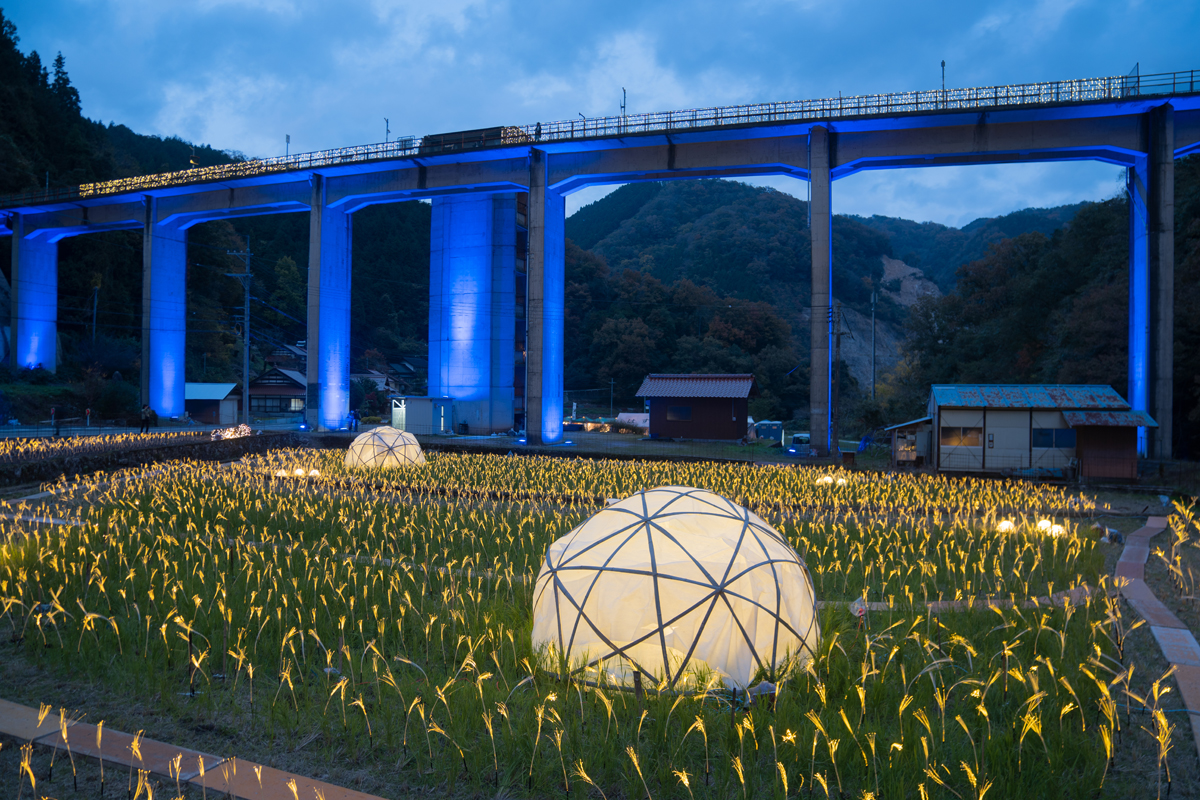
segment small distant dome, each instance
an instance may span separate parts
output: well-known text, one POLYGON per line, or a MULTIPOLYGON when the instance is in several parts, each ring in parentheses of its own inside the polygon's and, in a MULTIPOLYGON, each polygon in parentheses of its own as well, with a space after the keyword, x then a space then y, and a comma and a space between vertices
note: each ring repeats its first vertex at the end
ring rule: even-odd
POLYGON ((426 458, 419 443, 413 434, 390 427, 379 427, 361 434, 351 443, 345 458, 345 465, 349 468, 363 467, 374 468, 417 466, 426 464, 426 458))

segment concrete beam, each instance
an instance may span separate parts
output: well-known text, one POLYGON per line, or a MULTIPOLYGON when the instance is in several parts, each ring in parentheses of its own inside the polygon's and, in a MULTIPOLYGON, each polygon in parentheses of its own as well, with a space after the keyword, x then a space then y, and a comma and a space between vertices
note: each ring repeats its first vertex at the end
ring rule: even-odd
POLYGON ((752 175, 785 174, 807 179, 807 139, 802 136, 756 138, 717 142, 663 142, 640 147, 555 153, 549 157, 551 187, 561 193, 570 193, 586 185, 651 180, 717 177, 744 177, 752 175))
POLYGON ((562 440, 563 401, 565 278, 565 210, 564 197, 549 186, 549 156, 536 148, 531 151, 529 180, 528 229, 526 397, 526 431, 528 444, 549 444, 562 440))
POLYGON ((158 198, 146 197, 143 233, 143 263, 141 393, 142 403, 147 404, 162 418, 181 415, 185 409, 187 280, 187 233, 177 223, 160 221, 158 198))
POLYGON ((1052 161, 1098 161, 1128 168, 1136 162, 1138 155, 1097 148, 1076 149, 1039 152, 988 153, 918 156, 898 158, 872 158, 856 160, 853 165, 835 170, 834 180, 845 178, 862 171, 886 169, 904 169, 932 167, 1036 163, 1052 161))
POLYGON ((310 236, 308 280, 308 341, 306 415, 310 428, 340 429, 346 425, 349 407, 351 265, 352 245, 351 215, 328 205, 326 179, 314 173, 311 190, 310 236))
POLYGON ((434 198, 432 205, 430 245, 429 356, 429 395, 455 398, 455 423, 466 422, 472 434, 508 431, 514 424, 514 349, 515 317, 516 197, 512 193, 459 195, 434 198))
POLYGON ((41 367, 56 372, 57 336, 57 241, 29 235, 23 215, 13 215, 11 226, 13 234, 11 258, 11 279, 10 365, 14 370, 41 367))
POLYGON ((1184 111, 1176 109, 1174 116, 1175 142, 1174 157, 1178 159, 1200 151, 1200 110, 1190 110, 1184 111))
POLYGON ((58 242, 65 238, 87 234, 118 230, 139 229, 144 223, 145 206, 142 201, 92 206, 82 204, 66 208, 60 208, 44 213, 22 215, 27 236, 39 238, 52 242, 58 242))
POLYGON ((1032 120, 1017 122, 991 122, 993 114, 986 112, 977 115, 975 124, 873 131, 839 131, 832 163, 835 179, 865 168, 879 168, 889 161, 903 162, 896 165, 915 166, 936 159, 940 164, 983 163, 982 155, 1005 161, 1094 158, 1107 154, 1112 163, 1127 163, 1130 158, 1145 152, 1148 146, 1140 116, 1134 115, 1080 119, 1032 120))
POLYGON ((810 445, 822 456, 828 455, 837 444, 830 439, 832 418, 831 393, 831 350, 830 346, 832 298, 832 223, 831 188, 832 136, 824 126, 812 128, 809 138, 809 168, 811 179, 810 221, 811 243, 811 272, 810 445))
POLYGON ((157 199, 159 221, 175 225, 184 230, 202 222, 258 215, 308 211, 311 191, 308 182, 289 182, 222 188, 188 194, 177 194, 157 199))
POLYGON ((327 195, 331 206, 338 207, 350 213, 375 204, 397 202, 463 193, 526 191, 528 186, 529 170, 527 157, 492 160, 474 160, 448 164, 432 163, 426 166, 415 158, 410 167, 329 178, 327 195))

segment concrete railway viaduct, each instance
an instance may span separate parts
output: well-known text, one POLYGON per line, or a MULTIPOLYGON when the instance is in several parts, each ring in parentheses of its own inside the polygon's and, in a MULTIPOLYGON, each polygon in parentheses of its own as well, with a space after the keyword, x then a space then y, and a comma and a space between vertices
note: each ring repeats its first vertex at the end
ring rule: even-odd
POLYGON ((1129 402, 1159 420, 1160 428, 1140 431, 1142 453, 1163 458, 1171 456, 1174 252, 1174 159, 1200 150, 1200 88, 1194 71, 685 110, 488 129, 223 165, 0 198, 0 235, 12 235, 11 359, 13 367, 56 366, 57 244, 62 238, 125 229, 143 230, 142 397, 161 415, 177 415, 184 409, 187 230, 200 222, 261 214, 309 213, 311 234, 308 273, 308 411, 313 427, 341 428, 348 413, 352 218, 368 205, 426 199, 432 202, 429 394, 454 396, 473 430, 505 430, 513 424, 515 374, 524 355, 524 409, 529 443, 555 443, 563 437, 564 197, 588 185, 701 178, 788 175, 811 183, 811 439, 821 452, 830 448, 832 189, 835 181, 859 170, 1090 159, 1126 167, 1130 203, 1129 402))

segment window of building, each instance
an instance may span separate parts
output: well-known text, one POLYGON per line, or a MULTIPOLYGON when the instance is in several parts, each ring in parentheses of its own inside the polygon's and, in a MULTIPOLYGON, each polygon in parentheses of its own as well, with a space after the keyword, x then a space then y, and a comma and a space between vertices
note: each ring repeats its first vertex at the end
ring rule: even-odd
POLYGON ((940 440, 942 447, 954 447, 961 446, 978 447, 982 445, 983 428, 979 427, 952 427, 942 426, 940 440))
POLYGON ((299 412, 304 410, 304 398, 292 396, 276 396, 252 395, 250 401, 250 408, 252 412, 268 414, 275 413, 282 413, 299 412))
POLYGON ((668 406, 667 413, 667 420, 672 421, 691 421, 691 406, 668 406))
POLYGON ((1045 428, 1032 430, 1032 446, 1036 448, 1051 448, 1072 449, 1076 447, 1076 431, 1071 428, 1062 428, 1054 429, 1045 428))

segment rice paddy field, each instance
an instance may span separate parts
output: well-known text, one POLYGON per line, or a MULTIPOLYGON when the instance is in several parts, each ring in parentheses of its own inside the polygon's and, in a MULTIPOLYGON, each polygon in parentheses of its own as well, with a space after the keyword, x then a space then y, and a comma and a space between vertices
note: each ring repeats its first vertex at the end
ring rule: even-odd
MULTIPOLYGON (((435 454, 424 468, 348 472, 338 451, 287 450, 221 465, 174 461, 150 472, 95 476, 54 486, 59 514, 79 521, 70 526, 13 523, 0 549, 0 650, 9 676, 49 676, 171 719, 206 720, 223 732, 226 752, 344 780, 351 773, 358 789, 388 796, 664 798, 960 798, 1184 796, 1196 786, 1190 726, 1171 697, 1171 682, 1128 645, 1145 632, 1116 597, 1104 560, 1112 555, 1089 525, 1099 510, 1092 498, 1058 487, 1023 483, 857 473, 814 468, 435 454), (772 679, 779 691, 748 703, 714 685, 708 693, 680 694, 650 680, 642 694, 556 674, 530 644, 533 581, 548 546, 614 498, 665 484, 708 488, 754 510, 788 539, 808 565, 820 603, 821 641, 816 659, 772 679), (859 619, 849 605, 862 598, 872 609, 859 619)), ((1184 546, 1200 533, 1187 507, 1171 520, 1184 546)), ((31 788, 18 774, 0 774, 6 797, 31 788)), ((0 697, 23 699, 11 684, 0 697)))

